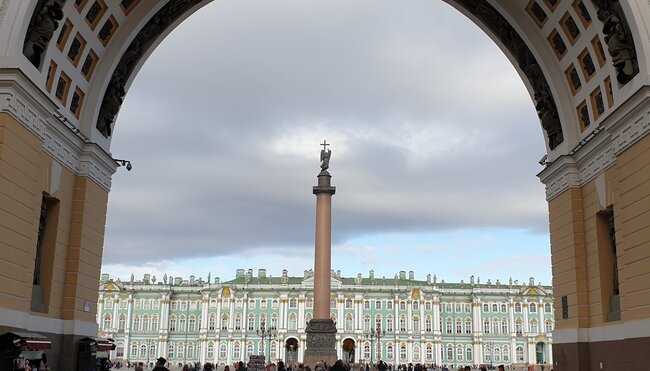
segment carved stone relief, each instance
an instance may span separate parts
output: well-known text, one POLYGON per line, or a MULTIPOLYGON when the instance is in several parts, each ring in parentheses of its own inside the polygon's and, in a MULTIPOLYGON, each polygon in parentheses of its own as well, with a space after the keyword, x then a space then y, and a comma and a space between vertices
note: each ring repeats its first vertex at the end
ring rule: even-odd
POLYGON ((160 34, 174 21, 192 7, 204 0, 171 0, 154 15, 145 25, 135 37, 123 55, 115 69, 105 93, 102 102, 96 125, 97 129, 106 137, 112 136, 112 126, 123 101, 126 84, 131 74, 141 58, 160 34))
POLYGON ((636 52, 629 26, 618 0, 592 0, 593 5, 596 7, 599 20, 603 23, 603 32, 609 53, 617 73, 617 79, 619 83, 624 85, 634 77, 639 71, 636 52))
POLYGON ((61 0, 39 0, 36 6, 27 30, 23 46, 23 53, 34 66, 39 67, 42 61, 42 56, 52 38, 55 31, 58 27, 58 23, 63 17, 63 4, 61 0))
POLYGON ((485 0, 455 0, 475 16, 495 34, 512 55, 517 62, 519 67, 524 73, 533 89, 535 105, 541 124, 547 135, 549 148, 553 151, 564 139, 561 123, 555 102, 548 83, 536 59, 519 34, 501 14, 485 0))
POLYGON ((312 319, 308 324, 305 330, 307 334, 307 349, 311 351, 326 351, 335 350, 336 342, 336 333, 337 331, 333 320, 329 319, 312 319))

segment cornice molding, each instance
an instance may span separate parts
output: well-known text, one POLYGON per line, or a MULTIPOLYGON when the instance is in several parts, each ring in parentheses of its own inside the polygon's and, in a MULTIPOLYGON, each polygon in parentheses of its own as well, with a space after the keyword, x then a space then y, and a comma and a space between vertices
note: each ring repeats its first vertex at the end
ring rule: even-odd
POLYGON ((601 174, 616 163, 616 157, 650 133, 650 85, 640 89, 623 104, 608 116, 603 123, 566 155, 560 157, 548 165, 537 175, 546 186, 546 200, 550 201, 570 188, 583 186, 601 174))
POLYGON ((8 114, 39 138, 43 143, 42 149, 59 163, 77 175, 88 177, 96 183, 108 193, 111 187, 112 177, 116 170, 117 165, 110 156, 96 144, 89 142, 54 116, 58 108, 34 85, 19 70, 11 70, 0 75, 0 112, 8 114))

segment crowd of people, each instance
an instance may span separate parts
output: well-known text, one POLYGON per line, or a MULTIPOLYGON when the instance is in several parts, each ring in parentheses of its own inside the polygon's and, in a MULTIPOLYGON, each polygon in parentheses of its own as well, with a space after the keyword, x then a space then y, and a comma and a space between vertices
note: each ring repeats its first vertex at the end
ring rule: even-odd
MULTIPOLYGON (((381 360, 375 364, 365 363, 351 363, 337 360, 332 366, 323 361, 318 362, 314 367, 313 371, 477 371, 484 371, 491 370, 504 371, 508 370, 515 371, 530 371, 529 366, 521 366, 517 367, 510 365, 485 365, 481 364, 463 365, 444 365, 412 363, 394 365, 388 364, 381 360)), ((152 370, 142 363, 128 364, 124 366, 128 368, 134 368, 134 371, 174 371, 178 370, 187 371, 249 371, 245 363, 240 361, 232 365, 215 365, 209 362, 204 364, 196 363, 173 365, 168 364, 165 358, 160 357, 156 362, 152 370)), ((310 366, 302 363, 293 363, 285 364, 282 360, 275 363, 270 362, 266 364, 265 371, 312 371, 310 366)))

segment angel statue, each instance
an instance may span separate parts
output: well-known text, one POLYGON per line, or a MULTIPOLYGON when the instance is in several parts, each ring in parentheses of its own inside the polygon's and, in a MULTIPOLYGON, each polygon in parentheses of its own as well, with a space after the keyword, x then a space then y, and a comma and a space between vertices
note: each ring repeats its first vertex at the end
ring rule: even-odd
POLYGON ((327 144, 325 140, 324 143, 320 144, 324 147, 321 151, 320 158, 321 162, 321 169, 324 171, 328 169, 329 167, 329 162, 331 155, 331 150, 326 149, 329 144, 327 144))

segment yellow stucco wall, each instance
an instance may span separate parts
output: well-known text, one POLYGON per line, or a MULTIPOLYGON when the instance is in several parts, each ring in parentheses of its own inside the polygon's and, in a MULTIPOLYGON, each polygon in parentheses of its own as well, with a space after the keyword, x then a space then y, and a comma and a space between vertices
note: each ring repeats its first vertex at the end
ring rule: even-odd
POLYGON ((646 137, 619 155, 616 164, 599 177, 579 188, 572 188, 550 201, 549 206, 554 293, 556 297, 555 314, 558 329, 581 327, 597 327, 620 323, 627 320, 650 319, 650 230, 650 137, 646 137), (604 279, 607 273, 607 263, 608 235, 599 219, 599 214, 610 205, 614 208, 621 303, 621 320, 608 322, 607 317, 612 284, 609 279, 604 279), (568 296, 570 318, 562 320, 561 299, 564 294, 568 296))
POLYGON ((54 250, 43 262, 43 284, 46 294, 44 300, 47 307, 46 317, 69 319, 77 319, 93 323, 100 270, 108 193, 87 177, 74 175, 69 169, 61 166, 42 150, 42 141, 10 116, 2 112, 0 119, 0 215, 2 219, 0 245, 4 254, 0 254, 0 277, 6 284, 0 285, 0 307, 25 312, 30 311, 33 273, 42 194, 46 192, 59 200, 57 208, 58 218, 54 221, 55 233, 47 234, 52 238, 46 245, 54 246, 54 250), (90 305, 90 312, 84 312, 84 300, 90 305))

